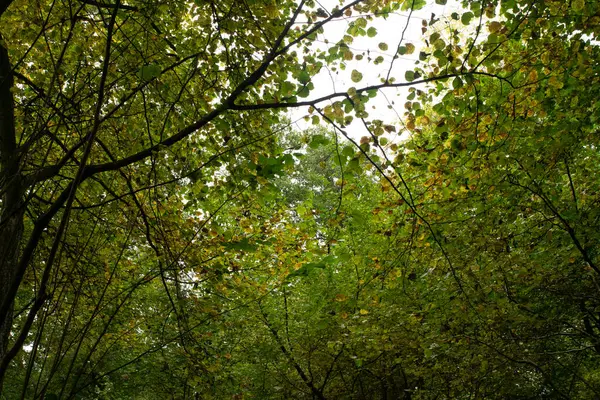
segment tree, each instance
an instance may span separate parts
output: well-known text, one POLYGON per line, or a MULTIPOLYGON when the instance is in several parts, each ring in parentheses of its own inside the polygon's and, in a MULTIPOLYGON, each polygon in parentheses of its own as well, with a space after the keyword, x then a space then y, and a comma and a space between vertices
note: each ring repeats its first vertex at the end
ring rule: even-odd
POLYGON ((356 69, 348 74, 357 87, 315 97, 312 79, 323 67, 343 72, 350 60, 364 57, 350 47, 354 37, 376 37, 372 21, 398 11, 411 14, 426 6, 426 1, 355 0, 326 10, 316 2, 197 1, 192 3, 100 2, 85 0, 35 3, 5 2, 1 5, 0 81, 0 383, 7 398, 135 397, 220 398, 246 392, 260 397, 318 397, 525 397, 589 398, 598 395, 598 269, 597 154, 599 67, 599 4, 579 0, 462 2, 463 8, 438 20, 423 21, 424 47, 418 50, 399 33, 390 62, 379 83, 360 84, 364 75, 356 69), (401 122, 369 119, 367 104, 383 91, 410 86, 401 122), (334 133, 314 132, 307 137, 308 149, 290 136, 282 110, 307 106, 313 121, 329 123, 334 133), (325 50, 316 42, 328 23, 341 20, 349 22, 344 37, 325 50), (418 63, 399 76, 392 75, 395 57, 418 53, 418 63), (346 129, 353 121, 362 125, 365 136, 356 142, 346 129), (399 142, 400 127, 411 134, 409 142, 399 142))
MULTIPOLYGON (((99 252, 109 231, 116 244, 106 259, 87 260, 87 264, 116 265, 125 249, 150 247, 159 264, 147 269, 159 272, 167 290, 165 266, 178 262, 175 258, 161 260, 170 249, 162 240, 173 241, 164 235, 165 215, 178 213, 177 206, 157 205, 182 194, 174 189, 177 183, 200 174, 205 177, 204 184, 217 183, 212 195, 235 188, 234 179, 212 181, 215 172, 238 164, 236 149, 262 144, 278 114, 262 110, 294 105, 297 93, 303 95, 312 87, 304 75, 314 73, 322 62, 313 62, 304 70, 293 47, 310 42, 323 25, 354 9, 366 12, 379 10, 383 4, 355 2, 319 19, 312 4, 286 2, 276 7, 274 3, 199 3, 190 8, 182 3, 131 4, 91 2, 39 3, 34 9, 25 4, 5 4, 2 58, 2 163, 3 185, 2 214, 2 299, 0 309, 2 375, 25 343, 35 322, 42 324, 41 312, 51 315, 63 288, 61 281, 72 281, 79 262, 93 250, 99 252), (301 13, 316 23, 295 30, 294 24, 301 13), (116 211, 122 219, 105 218, 116 211), (288 71, 292 72, 295 84, 288 81, 288 71), (128 226, 119 235, 116 226, 128 226), (259 21, 270 20, 265 27, 259 21)), ((87 267, 80 284, 90 280, 87 267)))

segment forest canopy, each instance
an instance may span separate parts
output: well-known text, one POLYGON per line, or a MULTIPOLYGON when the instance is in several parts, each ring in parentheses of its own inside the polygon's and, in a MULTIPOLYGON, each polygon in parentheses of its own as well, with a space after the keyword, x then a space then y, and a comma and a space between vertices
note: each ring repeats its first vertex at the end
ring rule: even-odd
POLYGON ((587 399, 600 398, 600 2, 589 0, 326 0, 157 0, 0 0, 0 399, 587 399), (392 30, 385 21, 401 21, 392 30))

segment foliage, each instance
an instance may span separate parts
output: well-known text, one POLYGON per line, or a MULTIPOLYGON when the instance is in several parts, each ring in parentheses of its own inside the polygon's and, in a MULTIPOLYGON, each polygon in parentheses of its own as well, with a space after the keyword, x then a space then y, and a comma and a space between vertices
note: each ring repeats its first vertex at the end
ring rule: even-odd
POLYGON ((600 396, 599 194, 600 5, 593 1, 527 0, 462 1, 447 14, 422 21, 423 45, 380 36, 377 21, 399 12, 410 16, 429 5, 425 0, 355 0, 325 9, 316 1, 129 2, 61 1, 31 3, 17 0, 0 3, 0 391, 2 398, 84 399, 241 398, 395 399, 472 398, 594 398, 600 396), (382 121, 368 114, 386 92, 405 87, 404 109, 389 101, 399 120, 382 121), (316 75, 325 70, 347 74, 353 87, 325 94, 315 88, 316 75), (351 44, 360 38, 371 43, 366 59, 371 67, 384 65, 379 82, 367 82, 369 74, 352 67, 351 61, 365 58, 351 44), (308 106, 307 121, 320 126, 297 133, 282 111, 308 106), (342 40, 319 43, 329 23, 347 22, 342 40), (398 58, 413 55, 417 61, 400 72, 392 67, 398 58))

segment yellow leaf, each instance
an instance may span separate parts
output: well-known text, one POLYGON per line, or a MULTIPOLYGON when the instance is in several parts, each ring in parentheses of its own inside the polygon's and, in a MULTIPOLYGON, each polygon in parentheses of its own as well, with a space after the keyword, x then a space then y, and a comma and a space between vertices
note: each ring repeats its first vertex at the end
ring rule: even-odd
POLYGON ((339 302, 343 302, 347 300, 348 298, 348 297, 342 294, 337 294, 335 297, 335 301, 339 302))
POLYGON ((500 30, 501 28, 501 23, 497 21, 493 21, 489 24, 488 28, 491 33, 494 33, 500 30))
POLYGON ((581 11, 584 9, 585 5, 585 1, 583 0, 574 0, 571 2, 571 6, 574 11, 581 11))
POLYGON ((529 80, 532 81, 536 81, 538 79, 538 75, 536 70, 532 70, 529 74, 529 80))
POLYGON ((268 17, 271 18, 276 18, 278 15, 278 8, 274 5, 267 5, 265 8, 265 12, 268 17))

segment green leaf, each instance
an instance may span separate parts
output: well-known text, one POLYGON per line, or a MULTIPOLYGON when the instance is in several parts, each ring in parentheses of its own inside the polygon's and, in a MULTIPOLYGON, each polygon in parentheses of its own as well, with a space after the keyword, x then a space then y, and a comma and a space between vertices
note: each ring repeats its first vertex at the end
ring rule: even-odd
POLYGON ((462 87, 463 87, 463 82, 460 77, 457 77, 453 80, 452 85, 454 89, 458 89, 462 87))
POLYGON ((227 250, 238 251, 249 252, 253 252, 257 250, 257 245, 249 243, 249 238, 245 238, 240 241, 225 243, 224 246, 227 250))
POLYGON ((369 27, 367 31, 367 36, 373 38, 371 37, 375 37, 377 35, 377 31, 376 28, 372 27, 369 27))
POLYGON ((461 19, 462 24, 467 25, 468 25, 474 16, 475 15, 471 12, 467 12, 462 14, 461 19))
POLYGON ((303 98, 304 98, 308 97, 310 93, 309 89, 305 86, 302 86, 298 92, 297 91, 297 96, 303 98))
POLYGON ((330 141, 323 135, 318 134, 313 136, 312 136, 310 144, 309 142, 309 147, 315 149, 319 147, 328 143, 330 141))
POLYGON ((331 265, 337 262, 337 258, 334 256, 328 256, 317 262, 310 262, 303 265, 298 269, 292 272, 288 275, 286 279, 297 277, 307 277, 313 272, 319 269, 321 270, 325 269, 329 265, 331 265))
POLYGON ((280 93, 284 96, 288 96, 292 94, 296 89, 296 85, 295 84, 288 81, 285 81, 281 83, 280 93))
POLYGON ((406 11, 410 9, 416 11, 421 9, 427 4, 426 0, 405 0, 402 5, 401 10, 406 11))
POLYGON ((357 83, 361 81, 363 77, 362 73, 356 70, 353 70, 351 73, 351 80, 355 83, 357 83))
POLYGON ((405 77, 406 81, 410 82, 415 80, 415 72, 410 70, 405 72, 405 77))
POLYGON ((354 147, 349 145, 347 145, 342 149, 342 153, 340 153, 348 158, 349 158, 354 156, 356 151, 354 147))
POLYGON ((301 84, 305 84, 309 82, 311 78, 308 72, 303 70, 303 71, 300 72, 297 79, 301 84))
POLYGON ((139 78, 144 81, 149 81, 155 78, 161 74, 161 69, 159 65, 157 64, 150 64, 141 67, 137 74, 138 78, 139 78))

